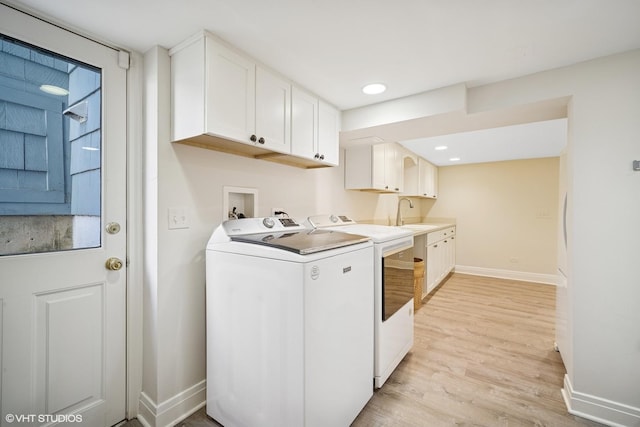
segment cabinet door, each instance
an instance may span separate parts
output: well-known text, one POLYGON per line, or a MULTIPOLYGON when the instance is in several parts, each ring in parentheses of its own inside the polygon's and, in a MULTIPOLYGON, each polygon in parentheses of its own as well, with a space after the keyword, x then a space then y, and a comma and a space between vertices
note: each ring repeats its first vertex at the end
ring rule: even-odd
POLYGON ((384 144, 385 148, 385 186, 389 191, 396 192, 402 192, 402 184, 403 178, 402 173, 403 169, 401 153, 395 143, 384 144))
POLYGON ((437 198, 436 182, 437 169, 435 166, 424 159, 420 158, 419 161, 419 193, 422 197, 437 198))
POLYGON ((428 164, 430 165, 429 172, 429 176, 430 188, 432 196, 430 197, 434 198, 437 198, 438 194, 438 168, 432 164, 428 164))
POLYGON ((319 125, 318 148, 317 150, 320 155, 320 160, 326 163, 337 166, 339 163, 339 141, 340 119, 340 111, 325 102, 319 101, 319 125))
POLYGON ((447 250, 447 273, 448 273, 454 269, 455 265, 455 236, 453 236, 449 238, 449 240, 447 250))
POLYGON ((210 39, 206 39, 206 55, 207 61, 206 86, 206 132, 246 143, 251 143, 250 138, 255 132, 255 64, 246 58, 210 39))
POLYGON ((290 125, 291 105, 291 86, 288 82, 257 66, 256 74, 255 103, 256 111, 255 115, 256 121, 255 127, 258 144, 274 151, 286 153, 291 153, 290 125))
POLYGON ((310 94, 296 87, 292 87, 291 124, 291 153, 295 155, 311 159, 318 153, 318 99, 310 94))
POLYGON ((382 190, 388 189, 388 185, 386 183, 386 174, 385 172, 387 165, 386 159, 385 144, 380 144, 371 146, 371 180, 372 188, 382 190))
POLYGON ((439 247, 438 243, 434 243, 434 244, 427 246, 427 253, 425 265, 426 271, 425 273, 426 277, 424 293, 428 293, 432 291, 437 283, 437 279, 439 274, 439 267, 438 269, 439 261, 439 247))

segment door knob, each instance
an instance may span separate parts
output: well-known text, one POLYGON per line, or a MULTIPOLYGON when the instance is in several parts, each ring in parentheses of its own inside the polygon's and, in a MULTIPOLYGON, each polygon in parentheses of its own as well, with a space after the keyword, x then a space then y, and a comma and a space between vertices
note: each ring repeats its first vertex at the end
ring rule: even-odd
POLYGON ((120 230, 121 228, 119 223, 115 222, 112 222, 106 225, 106 231, 110 234, 117 234, 120 230))
POLYGON ((105 263, 105 267, 109 270, 116 271, 120 270, 123 266, 123 261, 116 257, 112 257, 107 259, 105 263))

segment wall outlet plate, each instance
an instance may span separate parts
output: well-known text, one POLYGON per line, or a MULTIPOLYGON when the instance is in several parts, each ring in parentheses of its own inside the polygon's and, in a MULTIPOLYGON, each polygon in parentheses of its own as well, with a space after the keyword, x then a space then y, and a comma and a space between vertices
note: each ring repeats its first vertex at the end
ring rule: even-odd
POLYGON ((636 171, 640 171, 640 160, 634 160, 633 163, 633 170, 636 171))

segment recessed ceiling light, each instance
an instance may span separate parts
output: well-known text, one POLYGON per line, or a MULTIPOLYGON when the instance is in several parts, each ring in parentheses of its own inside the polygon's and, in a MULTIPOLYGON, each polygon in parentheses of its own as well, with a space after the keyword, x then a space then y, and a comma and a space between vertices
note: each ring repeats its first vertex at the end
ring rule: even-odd
POLYGON ((385 85, 381 83, 372 83, 374 84, 369 84, 363 87, 362 89, 363 93, 367 94, 372 95, 383 93, 386 89, 385 85))
POLYGON ((449 160, 453 162, 462 160, 458 157, 453 157, 449 159, 449 160))
POLYGON ((442 145, 434 147, 435 150, 439 151, 446 150, 448 147, 445 145, 442 145))
POLYGON ((57 86, 44 84, 40 86, 40 90, 47 93, 54 95, 63 96, 69 95, 69 91, 63 88, 57 86))

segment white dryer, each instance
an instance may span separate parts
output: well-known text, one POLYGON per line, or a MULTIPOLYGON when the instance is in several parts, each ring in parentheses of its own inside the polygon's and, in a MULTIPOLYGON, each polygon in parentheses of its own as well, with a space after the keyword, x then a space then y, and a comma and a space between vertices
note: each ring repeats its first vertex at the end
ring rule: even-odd
POLYGON ((225 426, 348 426, 372 396, 373 356, 373 308, 372 269, 373 245, 368 237, 324 230, 312 230, 296 223, 293 219, 269 217, 229 220, 216 229, 209 241, 206 253, 207 386, 207 414, 225 426))
POLYGON ((308 218, 309 225, 319 230, 336 230, 370 237, 375 245, 372 264, 374 272, 372 285, 374 289, 374 328, 375 332, 374 349, 374 387, 380 388, 413 346, 414 314, 413 310, 414 280, 413 231, 399 227, 370 224, 359 224, 345 215, 317 215, 308 218))

